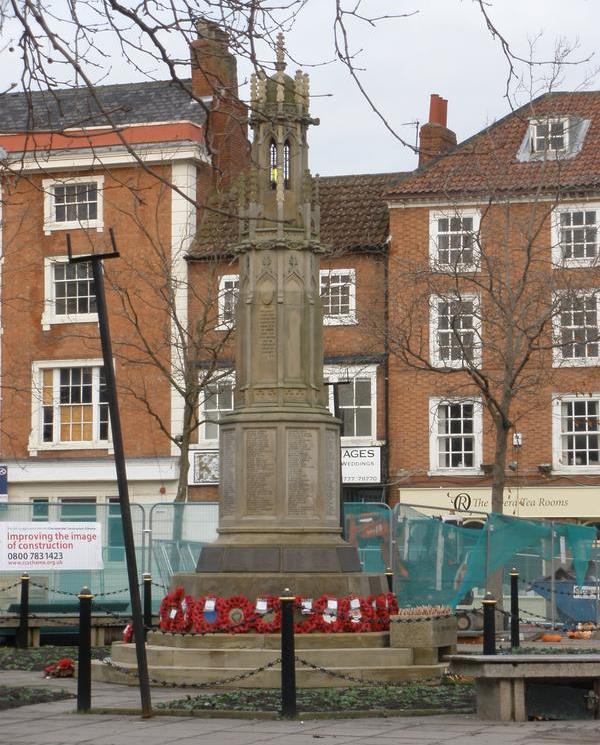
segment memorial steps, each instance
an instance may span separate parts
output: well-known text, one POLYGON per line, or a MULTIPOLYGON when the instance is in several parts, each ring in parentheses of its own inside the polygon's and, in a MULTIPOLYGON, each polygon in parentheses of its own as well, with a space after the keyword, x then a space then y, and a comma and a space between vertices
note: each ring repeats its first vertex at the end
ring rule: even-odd
MULTIPOLYGON (((180 635, 151 631, 148 635, 147 650, 150 679, 177 684, 194 684, 218 681, 247 673, 273 662, 280 657, 280 634, 200 635, 180 635)), ((367 681, 397 682, 412 680, 439 679, 446 670, 446 665, 430 659, 415 659, 415 649, 389 648, 389 632, 370 632, 369 633, 299 634, 295 637, 296 655, 307 662, 338 674, 367 681), (429 662, 432 664, 414 664, 417 662, 429 662)), ((136 669, 135 645, 118 642, 112 645, 112 666, 100 661, 93 661, 92 675, 94 680, 134 685, 138 682, 135 674, 128 675, 118 669, 133 673, 136 669)), ((304 688, 356 686, 356 681, 336 677, 307 667, 298 662, 296 666, 296 686, 304 688)), ((278 688, 281 683, 280 665, 275 666, 245 679, 225 684, 222 688, 278 688)))

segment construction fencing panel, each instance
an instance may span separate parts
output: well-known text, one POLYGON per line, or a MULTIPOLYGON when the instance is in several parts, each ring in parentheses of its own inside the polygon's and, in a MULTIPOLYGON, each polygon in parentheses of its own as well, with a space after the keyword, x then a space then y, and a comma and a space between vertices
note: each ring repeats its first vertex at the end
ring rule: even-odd
POLYGON ((506 608, 510 590, 510 569, 515 568, 519 573, 522 616, 554 622, 572 623, 585 620, 596 621, 598 617, 600 594, 598 571, 600 557, 595 528, 569 523, 539 520, 534 521, 491 512, 478 530, 460 525, 460 515, 453 515, 452 523, 400 503, 394 510, 394 531, 396 539, 396 550, 394 554, 394 580, 400 606, 439 604, 462 607, 480 604, 492 575, 501 570, 503 574, 503 592, 506 608))
POLYGON ((218 523, 219 507, 217 502, 178 503, 157 503, 149 509, 149 543, 150 553, 149 570, 157 583, 162 585, 166 590, 169 586, 174 573, 181 572, 194 572, 203 546, 216 540, 218 523))
MULTIPOLYGON (((120 507, 119 503, 98 504, 93 500, 68 500, 58 502, 36 501, 25 503, 10 502, 2 505, 0 511, 0 522, 35 522, 41 525, 50 522, 99 522, 101 527, 102 551, 104 570, 67 570, 55 571, 43 569, 30 571, 30 603, 39 607, 46 606, 49 611, 79 606, 77 596, 83 587, 87 585, 96 597, 98 606, 104 603, 115 611, 126 613, 130 610, 130 603, 120 507)), ((20 601, 20 571, 5 571, 0 578, 0 610, 5 612, 20 601)), ((143 571, 145 560, 144 538, 146 522, 146 516, 142 505, 132 504, 131 509, 138 567, 143 571)))
POLYGON ((391 566, 393 530, 393 514, 388 504, 376 502, 371 503, 353 502, 344 502, 343 507, 344 538, 358 549, 359 558, 363 571, 373 573, 385 572, 391 566))

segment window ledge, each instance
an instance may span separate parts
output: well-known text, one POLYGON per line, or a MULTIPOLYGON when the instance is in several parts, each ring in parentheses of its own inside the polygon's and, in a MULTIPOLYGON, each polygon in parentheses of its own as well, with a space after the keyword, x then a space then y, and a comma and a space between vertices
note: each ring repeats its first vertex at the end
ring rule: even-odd
POLYGON ((557 466, 553 465, 550 475, 562 475, 585 474, 600 474, 600 465, 594 466, 566 466, 561 464, 557 466))
POLYGON ((600 357, 594 358, 581 358, 569 359, 557 358, 553 359, 553 368, 559 369, 564 368, 587 367, 595 367, 600 366, 600 357))
POLYGON ((63 230, 75 230, 79 229, 88 230, 95 230, 98 232, 103 232, 103 222, 99 220, 92 220, 90 221, 67 221, 58 223, 56 222, 48 222, 44 223, 44 231, 45 235, 49 235, 53 232, 63 230))
POLYGON ((98 313, 82 314, 75 314, 64 316, 59 316, 49 313, 43 314, 41 319, 42 329, 45 331, 50 330, 51 326, 56 325, 88 323, 98 323, 98 313))
POLYGON ((430 469, 426 472, 428 476, 454 476, 452 475, 462 476, 466 475, 479 476, 483 475, 483 471, 479 468, 443 468, 438 469, 430 469))
POLYGON ((324 326, 341 326, 358 325, 358 321, 356 316, 352 315, 344 316, 327 316, 323 315, 323 322, 324 326))
POLYGON ((72 450, 106 450, 108 454, 114 454, 114 449, 112 444, 104 442, 95 442, 90 441, 86 442, 54 443, 38 443, 28 448, 29 455, 35 456, 41 451, 46 452, 72 450))

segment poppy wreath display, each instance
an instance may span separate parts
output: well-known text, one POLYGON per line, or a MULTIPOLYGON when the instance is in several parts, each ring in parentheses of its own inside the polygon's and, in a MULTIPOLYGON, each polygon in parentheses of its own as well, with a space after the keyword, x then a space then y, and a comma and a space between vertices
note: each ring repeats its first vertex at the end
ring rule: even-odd
POLYGON ((368 600, 373 610, 373 614, 372 629, 378 631, 389 630, 389 616, 398 612, 398 606, 396 598, 393 593, 380 593, 382 594, 369 596, 368 600))
POLYGON ((339 632, 344 630, 344 622, 340 616, 341 607, 340 600, 333 596, 327 595, 323 595, 313 602, 313 609, 318 621, 317 630, 327 633, 332 633, 339 632), (329 608, 329 601, 336 601, 336 613, 328 612, 329 608))
POLYGON ((278 632, 281 627, 281 605, 278 596, 270 595, 257 600, 257 605, 254 610, 255 616, 255 620, 254 627, 257 633, 265 634, 278 632), (267 605, 266 611, 262 614, 258 608, 258 600, 265 600, 267 605))
POLYGON ((303 604, 302 603, 304 599, 300 596, 295 596, 294 609, 294 631, 296 634, 303 633, 310 633, 319 629, 319 622, 314 609, 314 605, 311 600, 311 608, 310 613, 305 613, 303 604))
POLYGON ((225 599, 210 595, 208 596, 201 596, 195 601, 193 613, 193 631, 197 633, 208 633, 220 630, 220 622, 219 613, 220 607, 223 603, 225 599), (207 601, 214 600, 214 610, 206 610, 207 601))
POLYGON ((183 633, 187 632, 191 629, 193 617, 194 601, 192 597, 188 595, 186 596, 183 587, 177 587, 165 596, 161 602, 159 611, 160 621, 159 625, 161 630, 176 633, 183 633))
POLYGON ((130 621, 125 627, 123 631, 123 642, 128 644, 133 641, 134 635, 133 625, 130 621))
POLYGON ((254 627, 255 619, 254 607, 246 597, 242 596, 233 596, 221 602, 218 612, 218 622, 219 626, 223 631, 231 633, 245 633, 254 627))
POLYGON ((346 597, 341 600, 340 618, 343 622, 344 626, 344 631, 358 633, 371 631, 374 614, 373 609, 367 598, 354 596, 346 597))

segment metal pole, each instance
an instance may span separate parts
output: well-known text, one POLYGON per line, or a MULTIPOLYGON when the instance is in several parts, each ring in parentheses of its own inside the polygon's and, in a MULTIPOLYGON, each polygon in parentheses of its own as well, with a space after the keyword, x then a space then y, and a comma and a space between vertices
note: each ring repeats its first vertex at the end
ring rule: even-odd
POLYGON ((387 567, 385 574, 387 580, 388 590, 391 594, 393 591, 393 580, 394 576, 393 572, 390 567, 387 567))
POLYGON ((489 569, 490 547, 490 517, 488 513, 486 524, 486 545, 485 568, 485 585, 486 593, 488 592, 489 576, 489 569))
POLYGON ((482 603, 483 605, 483 622, 484 626, 483 631, 483 655, 496 655, 495 614, 496 601, 488 591, 482 603))
POLYGON ((279 598, 281 605, 281 717, 293 718, 297 715, 295 668, 295 656, 294 633, 293 612, 295 599, 289 588, 285 588, 283 596, 279 598))
POLYGON ((113 232, 111 227, 110 234, 114 250, 112 254, 96 254, 72 257, 71 253, 70 236, 66 235, 69 259, 72 263, 91 262, 93 274, 107 395, 110 415, 113 448, 123 528, 126 561, 128 574, 140 691, 142 716, 151 717, 152 713, 144 630, 135 549, 131 511, 128 488, 123 444, 112 352, 108 315, 104 287, 102 259, 118 257, 113 232))
POLYGON ((519 602, 518 591, 519 573, 516 568, 513 568, 510 573, 511 591, 511 648, 516 648, 520 646, 519 612, 519 602))
POLYGON ((598 576, 598 560, 594 558, 595 576, 596 585, 595 610, 595 623, 597 627, 599 624, 600 586, 600 579, 598 576))
POLYGON ((28 574, 24 573, 21 577, 20 610, 19 626, 16 637, 16 648, 27 649, 29 640, 29 626, 28 622, 29 612, 29 582, 30 578, 28 574))
MULTIPOLYGON (((339 494, 340 526, 342 530, 342 537, 344 537, 345 524, 344 517, 344 497, 342 475, 342 452, 340 446, 339 467, 339 475, 340 481, 339 494)), ((336 419, 340 419, 339 400, 339 382, 331 383, 333 392, 334 415, 336 419)), ((340 439, 343 433, 343 421, 340 427, 340 439)))
POLYGON ((143 576, 143 607, 144 625, 147 631, 152 629, 152 579, 151 574, 145 573, 143 576))
POLYGON ((79 609, 79 635, 77 695, 77 711, 81 713, 86 713, 90 711, 91 705, 91 608, 93 596, 88 588, 84 587, 78 596, 80 602, 79 609))
POLYGON ((555 628, 556 604, 556 589, 555 566, 554 562, 555 548, 555 538, 554 523, 552 520, 551 525, 551 566, 550 585, 551 595, 550 600, 552 628, 555 628))

